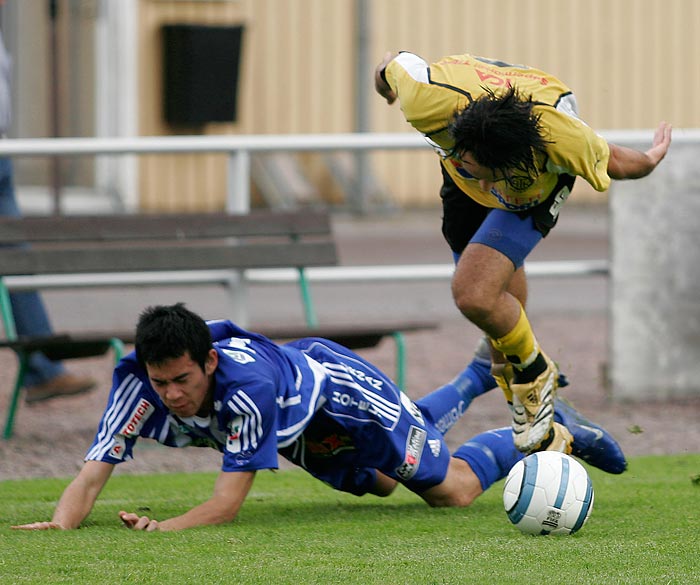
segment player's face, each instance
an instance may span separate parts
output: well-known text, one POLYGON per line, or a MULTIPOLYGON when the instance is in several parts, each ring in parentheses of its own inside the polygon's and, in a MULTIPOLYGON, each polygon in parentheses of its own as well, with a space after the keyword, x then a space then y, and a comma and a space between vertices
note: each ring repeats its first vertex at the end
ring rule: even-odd
POLYGON ((196 415, 208 416, 211 405, 213 374, 218 363, 218 355, 213 348, 207 357, 204 370, 194 361, 187 352, 180 357, 167 360, 159 364, 147 364, 146 368, 151 384, 160 397, 166 407, 174 414, 181 417, 187 417, 196 415))
POLYGON ((506 177, 490 168, 483 166, 476 162, 471 152, 465 152, 459 157, 459 161, 462 168, 478 181, 481 190, 488 193, 494 187, 496 183, 505 181, 506 177))

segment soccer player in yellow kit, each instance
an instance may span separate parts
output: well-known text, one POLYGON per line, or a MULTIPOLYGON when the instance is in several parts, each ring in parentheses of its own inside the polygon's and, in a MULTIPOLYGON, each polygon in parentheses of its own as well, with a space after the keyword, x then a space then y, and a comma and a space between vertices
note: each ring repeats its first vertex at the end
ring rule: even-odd
POLYGON ((407 121, 427 139, 441 159, 443 182, 440 193, 443 206, 442 231, 455 256, 456 268, 451 287, 455 303, 464 316, 487 334, 492 346, 493 362, 492 371, 511 408, 514 443, 524 453, 547 449, 569 451, 572 440, 567 428, 553 421, 554 403, 559 377, 558 367, 539 346, 524 309, 528 288, 523 263, 528 254, 556 223, 559 211, 570 193, 576 177, 581 176, 598 192, 608 189, 611 179, 635 179, 649 175, 664 157, 671 143, 671 126, 664 121, 658 125, 651 148, 644 152, 608 143, 579 118, 574 93, 556 77, 533 68, 465 54, 449 56, 431 64, 411 52, 387 53, 375 71, 375 89, 390 104, 398 101, 407 121))

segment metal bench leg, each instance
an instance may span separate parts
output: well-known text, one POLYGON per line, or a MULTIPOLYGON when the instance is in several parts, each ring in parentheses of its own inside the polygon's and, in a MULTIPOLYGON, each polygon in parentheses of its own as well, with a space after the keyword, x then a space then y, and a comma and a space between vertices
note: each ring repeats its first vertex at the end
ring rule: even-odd
POLYGON ((15 416, 18 405, 20 395, 29 361, 29 354, 22 352, 18 354, 19 365, 14 388, 10 401, 5 425, 3 434, 3 438, 6 440, 12 436, 15 416))
MULTIPOLYGON (((14 388, 11 397, 4 429, 3 434, 3 438, 7 440, 11 437, 13 433, 14 421, 19 402, 19 399, 29 361, 29 354, 25 352, 18 353, 19 363, 19 367, 14 388)), ((116 366, 124 355, 124 344, 119 338, 112 338, 109 343, 114 354, 114 362, 116 366)))
POLYGON ((116 366, 122 358, 124 354, 124 343, 118 338, 112 338, 110 341, 110 345, 113 351, 114 355, 114 362, 116 366))
POLYGON ((405 390, 405 382, 406 356, 405 339, 403 333, 399 332, 394 332, 392 336, 395 342, 396 348, 396 384, 401 390, 405 390))

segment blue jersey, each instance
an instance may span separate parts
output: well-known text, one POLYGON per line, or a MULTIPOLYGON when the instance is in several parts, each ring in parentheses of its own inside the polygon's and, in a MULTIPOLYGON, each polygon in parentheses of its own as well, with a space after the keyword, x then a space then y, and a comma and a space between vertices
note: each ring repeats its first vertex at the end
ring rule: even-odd
POLYGON ((115 369, 112 389, 95 438, 85 458, 116 464, 133 457, 133 445, 139 437, 150 438, 170 447, 203 446, 217 448, 223 455, 222 471, 248 471, 277 468, 280 454, 336 488, 354 493, 365 493, 374 482, 374 469, 378 469, 415 489, 424 489, 443 481, 449 456, 440 432, 426 422, 419 408, 382 373, 350 350, 324 339, 308 338, 280 346, 261 335, 243 330, 229 321, 216 321, 208 323, 219 359, 215 379, 213 411, 209 417, 178 417, 166 409, 132 352, 115 369))

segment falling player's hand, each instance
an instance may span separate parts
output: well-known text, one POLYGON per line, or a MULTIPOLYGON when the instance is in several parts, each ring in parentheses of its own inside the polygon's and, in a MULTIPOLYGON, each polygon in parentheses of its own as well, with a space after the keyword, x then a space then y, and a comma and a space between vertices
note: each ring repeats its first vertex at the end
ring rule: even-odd
POLYGON ((50 530, 55 529, 62 530, 65 528, 58 523, 50 521, 40 521, 26 524, 18 525, 11 526, 11 529, 18 530, 50 530))
POLYGON ((159 529, 157 520, 148 518, 147 516, 140 516, 134 513, 129 513, 121 510, 118 515, 126 527, 134 530, 155 531, 159 529))

